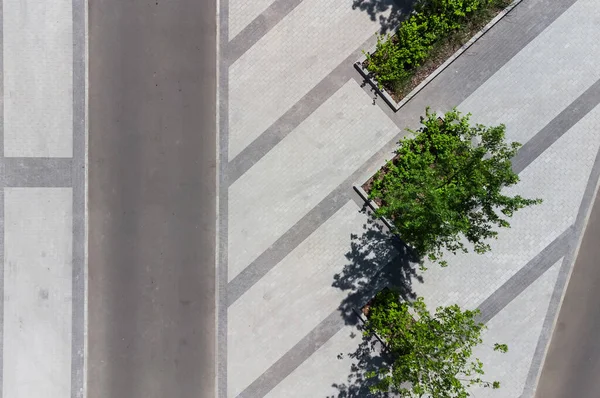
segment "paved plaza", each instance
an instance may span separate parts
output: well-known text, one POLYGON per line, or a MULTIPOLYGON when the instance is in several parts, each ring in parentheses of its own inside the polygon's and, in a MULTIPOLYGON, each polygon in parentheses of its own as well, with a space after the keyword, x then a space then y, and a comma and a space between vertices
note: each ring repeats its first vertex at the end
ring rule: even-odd
POLYGON ((466 308, 479 308, 488 329, 476 354, 485 364, 487 378, 501 381, 501 390, 471 390, 475 397, 532 397, 558 307, 598 183, 600 136, 600 16, 596 0, 524 0, 395 114, 365 83, 351 65, 375 42, 374 34, 402 11, 385 3, 344 0, 263 1, 221 0, 220 130, 221 134, 220 229, 219 387, 221 397, 365 397, 361 368, 359 321, 354 313, 390 278, 403 285, 407 296, 422 295, 430 306, 457 303, 466 308), (457 106, 460 111, 473 113, 473 121, 491 125, 506 124, 508 139, 524 143, 513 164, 522 181, 510 192, 544 200, 543 204, 519 211, 512 219, 510 229, 501 231, 490 253, 450 256, 448 269, 430 265, 424 273, 370 215, 351 186, 363 184, 389 157, 407 127, 416 128, 426 106, 442 112, 457 106), (501 357, 491 349, 495 342, 507 343, 510 351, 501 357))
POLYGON ((2 75, 1 84, 3 96, 0 162, 0 216, 2 243, 0 251, 2 270, 0 318, 3 324, 1 344, 2 364, 0 396, 4 398, 40 397, 83 397, 85 380, 84 369, 85 336, 85 229, 86 193, 85 180, 86 156, 85 94, 86 68, 85 2, 78 0, 59 0, 48 2, 32 0, 3 0, 1 9, 2 33, 2 75))

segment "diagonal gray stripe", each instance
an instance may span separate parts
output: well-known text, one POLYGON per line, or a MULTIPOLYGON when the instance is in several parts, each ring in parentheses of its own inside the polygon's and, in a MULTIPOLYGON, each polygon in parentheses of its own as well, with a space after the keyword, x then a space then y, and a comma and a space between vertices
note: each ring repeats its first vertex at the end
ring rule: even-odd
POLYGON ((600 80, 598 80, 566 108, 551 121, 521 148, 513 161, 513 169, 516 173, 520 173, 524 169, 586 115, 600 103, 600 80))
POLYGON ((521 398, 529 398, 533 397, 541 374, 542 368, 556 320, 560 311, 561 300, 567 286, 568 278, 575 262, 578 246, 581 242, 597 191, 600 180, 600 150, 597 155, 584 193, 573 229, 574 239, 577 244, 572 244, 562 264, 539 338, 530 367, 523 392, 521 398))
POLYGON ((306 239, 350 200, 350 192, 346 184, 342 184, 325 198, 256 259, 240 273, 228 284, 227 289, 228 306, 230 306, 291 252, 295 248, 306 239))
POLYGON ((238 396, 238 398, 250 398, 263 397, 290 374, 307 359, 340 330, 347 322, 339 311, 335 310, 274 364, 241 393, 238 396))
POLYGON ((283 115, 233 159, 229 162, 227 176, 229 185, 231 185, 297 127, 350 80, 354 72, 352 62, 359 56, 361 49, 367 44, 363 44, 360 48, 356 50, 322 80, 283 115))
POLYGON ((481 312, 478 318, 479 322, 486 323, 496 315, 542 275, 547 270, 559 260, 566 255, 572 241, 573 235, 573 227, 570 227, 547 246, 507 281, 487 298, 478 308, 481 312))
POLYGON ((4 158, 4 186, 9 187, 71 187, 72 179, 72 158, 4 158))
POLYGON ((225 57, 225 61, 228 65, 232 65, 238 59, 291 12, 295 8, 303 1, 301 0, 276 0, 262 13, 258 16, 229 42, 226 47, 225 57))

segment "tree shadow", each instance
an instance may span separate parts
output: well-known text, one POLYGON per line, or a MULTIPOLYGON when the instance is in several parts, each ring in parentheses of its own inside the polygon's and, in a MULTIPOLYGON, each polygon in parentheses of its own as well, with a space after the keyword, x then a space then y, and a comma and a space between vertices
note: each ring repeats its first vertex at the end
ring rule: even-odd
MULTIPOLYGON (((342 271, 334 276, 333 286, 349 293, 340 304, 339 309, 347 324, 355 325, 362 331, 361 310, 383 287, 389 287, 398 291, 404 300, 414 300, 416 296, 412 289, 413 280, 423 283, 423 278, 419 272, 419 256, 395 235, 391 233, 381 221, 374 218, 366 204, 360 212, 371 215, 363 227, 363 233, 351 235, 350 249, 345 255, 348 262, 342 271)), ((370 393, 370 388, 375 381, 366 376, 368 372, 376 370, 389 361, 381 343, 374 336, 363 336, 362 342, 354 352, 345 354, 353 359, 349 375, 345 383, 335 383, 331 385, 338 390, 336 398, 380 397, 387 397, 391 395, 370 393)))
POLYGON ((345 383, 335 383, 331 385, 338 390, 337 394, 326 397, 329 398, 351 398, 368 397, 385 398, 390 397, 390 394, 384 393, 374 393, 369 390, 374 384, 374 379, 367 377, 367 373, 378 369, 389 364, 390 358, 382 348, 380 342, 373 337, 363 336, 360 344, 354 352, 347 354, 353 361, 350 372, 345 383))
POLYGON ((381 26, 380 31, 381 34, 385 34, 396 29, 402 20, 404 20, 410 13, 413 9, 416 0, 353 0, 352 9, 358 9, 367 13, 373 21, 379 21, 381 26))
POLYGON ((377 292, 385 287, 391 287, 398 291, 404 300, 412 300, 416 298, 412 288, 413 280, 423 283, 423 278, 419 273, 419 258, 415 252, 387 229, 383 223, 373 217, 371 212, 365 204, 361 212, 371 215, 364 226, 361 234, 351 234, 350 250, 345 255, 348 262, 340 273, 334 275, 333 286, 349 293, 341 303, 339 308, 348 324, 356 324, 356 314, 377 292))

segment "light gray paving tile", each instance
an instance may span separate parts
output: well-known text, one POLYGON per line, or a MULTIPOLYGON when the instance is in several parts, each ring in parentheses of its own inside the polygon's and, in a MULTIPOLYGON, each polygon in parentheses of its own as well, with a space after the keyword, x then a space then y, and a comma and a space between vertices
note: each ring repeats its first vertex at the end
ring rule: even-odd
POLYGON ((353 201, 349 201, 339 211, 302 243, 230 307, 228 313, 228 374, 236 376, 229 378, 228 394, 232 396, 241 392, 321 322, 337 309, 348 293, 333 286, 333 273, 342 272, 349 260, 343 255, 349 251, 352 239, 351 233, 360 234, 368 218, 353 201))
POLYGON ((562 260, 558 260, 545 273, 491 320, 487 324, 488 329, 482 333, 484 344, 475 348, 474 355, 484 363, 485 380, 496 380, 501 382, 501 388, 497 390, 478 388, 471 388, 473 396, 487 398, 519 397, 523 390, 529 368, 543 324, 559 271, 562 260), (505 354, 493 351, 494 343, 506 343, 509 349, 505 354))
MULTIPOLYGON (((279 23, 289 13, 303 1, 301 0, 274 0, 261 14, 257 16, 227 44, 226 49, 222 56, 227 64, 232 64, 242 55, 255 44, 269 31, 279 23)), ((256 5, 256 2, 243 2, 244 6, 251 5, 256 5)), ((249 14, 245 14, 243 18, 247 18, 249 14)))
POLYGON ((229 106, 229 159, 231 160, 342 62, 346 57, 374 34, 378 29, 379 23, 370 19, 369 15, 359 10, 352 10, 352 0, 336 0, 327 2, 320 0, 305 0, 230 67, 229 106))
POLYGON ((71 397, 72 295, 72 188, 4 188, 4 254, 4 276, 3 397, 8 398, 37 397, 71 397))
POLYGON ((570 249, 574 236, 573 227, 570 227, 524 266, 499 288, 495 291, 482 303, 477 307, 481 312, 478 321, 486 323, 495 316, 541 276, 560 258, 565 256, 570 249))
POLYGON ((596 0, 579 0, 481 86, 475 92, 459 105, 460 110, 473 113, 473 120, 488 125, 507 124, 507 138, 525 143, 600 78, 600 70, 597 66, 600 61, 600 13, 597 12, 598 4, 596 0))
POLYGON ((273 0, 258 0, 254 1, 236 0, 230 0, 228 3, 228 35, 230 39, 234 38, 249 24, 263 12, 275 1, 273 0))
POLYGON ((34 0, 3 0, 4 137, 4 155, 10 157, 71 157, 73 149, 72 141, 73 121, 73 46, 72 0, 57 0, 49 2, 42 2, 34 0))
POLYGON ((229 218, 235 222, 229 228, 228 246, 229 250, 228 278, 231 280, 341 183, 392 137, 396 134, 397 128, 378 108, 365 101, 369 97, 351 80, 303 123, 229 188, 229 218))
POLYGON ((352 325, 346 325, 287 377, 264 397, 269 398, 278 398, 282 397, 291 398, 320 397, 337 397, 348 383, 347 377, 352 374, 352 365, 357 362, 352 356, 360 345, 362 340, 362 332, 352 325))

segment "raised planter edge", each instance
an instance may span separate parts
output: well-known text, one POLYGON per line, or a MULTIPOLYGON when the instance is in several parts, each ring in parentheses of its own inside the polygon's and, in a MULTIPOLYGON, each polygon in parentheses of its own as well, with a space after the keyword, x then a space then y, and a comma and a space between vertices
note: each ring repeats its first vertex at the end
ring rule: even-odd
MULTIPOLYGON (((429 75, 416 87, 397 103, 386 90, 379 87, 375 78, 371 77, 369 72, 362 66, 367 56, 363 54, 354 64, 355 67, 362 76, 395 112, 396 112, 416 95, 431 81, 444 70, 488 31, 503 18, 523 0, 515 0, 491 20, 466 43, 462 46, 449 58, 433 72, 429 75)), ((376 45, 373 45, 367 53, 375 51, 376 45)))

